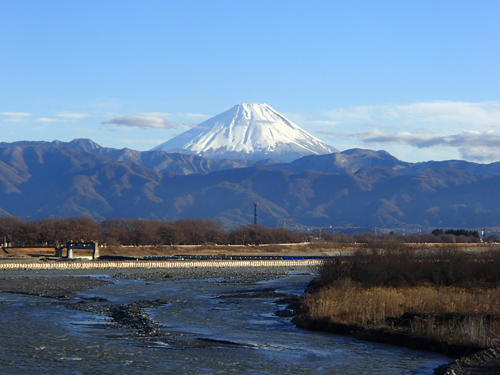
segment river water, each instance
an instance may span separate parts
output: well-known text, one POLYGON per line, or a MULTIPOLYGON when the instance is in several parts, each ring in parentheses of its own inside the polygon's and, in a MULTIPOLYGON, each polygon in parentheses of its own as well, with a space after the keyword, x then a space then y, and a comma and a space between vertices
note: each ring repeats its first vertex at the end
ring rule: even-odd
POLYGON ((77 294, 82 301, 93 301, 97 304, 129 304, 137 301, 162 299, 167 302, 161 306, 145 309, 152 319, 161 324, 163 336, 145 338, 126 330, 114 327, 107 316, 68 309, 65 304, 74 303, 39 297, 0 293, 0 374, 259 374, 432 374, 434 368, 452 360, 442 355, 356 340, 352 338, 297 329, 288 318, 275 316, 274 312, 286 307, 275 303, 282 294, 301 294, 313 276, 306 270, 293 270, 286 278, 246 283, 216 279, 168 280, 159 282, 125 279, 112 279, 102 271, 91 276, 112 280, 113 284, 77 294))

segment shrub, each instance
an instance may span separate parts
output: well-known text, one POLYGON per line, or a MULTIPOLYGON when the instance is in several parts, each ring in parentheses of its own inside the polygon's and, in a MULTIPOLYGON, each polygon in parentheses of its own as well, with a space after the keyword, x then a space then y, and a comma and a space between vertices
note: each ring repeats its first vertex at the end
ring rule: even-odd
POLYGON ((498 250, 490 251, 484 254, 468 254, 452 246, 442 248, 432 253, 419 252, 416 248, 410 245, 395 243, 385 244, 385 249, 379 246, 368 246, 356 252, 354 256, 329 260, 324 261, 320 269, 320 280, 323 285, 329 285, 334 284, 341 280, 348 279, 365 287, 378 286, 408 286, 425 285, 470 287, 483 285, 494 286, 500 285, 500 254, 498 250))

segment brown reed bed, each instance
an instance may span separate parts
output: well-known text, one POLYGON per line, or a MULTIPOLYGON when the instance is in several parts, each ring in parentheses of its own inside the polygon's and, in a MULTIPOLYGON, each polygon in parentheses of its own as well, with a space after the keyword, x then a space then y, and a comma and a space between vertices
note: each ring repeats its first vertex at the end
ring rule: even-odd
POLYGON ((301 302, 302 308, 310 319, 323 320, 373 329, 384 328, 405 333, 413 337, 422 337, 455 344, 483 347, 496 347, 500 338, 500 289, 469 289, 450 287, 419 286, 415 287, 378 287, 366 288, 347 282, 321 289, 315 293, 304 298, 301 302))
POLYGON ((397 248, 368 248, 358 252, 352 257, 325 262, 320 268, 320 274, 315 290, 302 299, 298 320, 328 324, 338 327, 339 332, 345 333, 363 330, 371 330, 396 333, 411 338, 427 339, 442 343, 471 347, 475 350, 500 346, 500 252, 496 249, 486 252, 468 254, 451 247, 432 252, 416 251, 414 247, 403 245, 397 248))

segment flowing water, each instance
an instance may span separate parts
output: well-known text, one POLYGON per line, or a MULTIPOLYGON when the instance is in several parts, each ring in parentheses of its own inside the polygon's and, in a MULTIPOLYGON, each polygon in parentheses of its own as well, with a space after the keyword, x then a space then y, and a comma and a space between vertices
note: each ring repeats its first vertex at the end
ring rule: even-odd
MULTIPOLYGON (((114 283, 78 295, 80 299, 98 297, 109 300, 95 304, 126 304, 141 300, 161 299, 168 302, 160 306, 146 309, 152 319, 161 323, 162 337, 141 337, 128 330, 114 327, 107 316, 68 309, 63 302, 48 298, 0 293, 0 374, 258 374, 432 374, 434 368, 451 360, 441 355, 362 341, 347 337, 298 329, 290 322, 291 318, 276 317, 274 312, 285 307, 276 304, 280 294, 301 294, 307 284, 312 278, 312 274, 295 271, 285 278, 249 283, 229 282, 215 279, 175 280, 148 283, 142 280, 112 279, 114 283)), ((102 273, 96 277, 110 278, 102 273)))

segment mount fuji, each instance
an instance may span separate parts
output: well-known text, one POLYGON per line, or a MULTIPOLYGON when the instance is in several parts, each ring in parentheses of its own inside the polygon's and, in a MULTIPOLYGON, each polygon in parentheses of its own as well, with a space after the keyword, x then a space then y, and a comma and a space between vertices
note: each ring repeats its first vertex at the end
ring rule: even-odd
POLYGON ((320 155, 338 152, 338 150, 308 133, 266 104, 258 104, 244 103, 235 106, 224 112, 203 122, 191 129, 152 149, 164 151, 171 153, 192 154, 211 159, 241 159, 245 160, 274 159, 284 162, 289 162, 307 155, 320 155))

